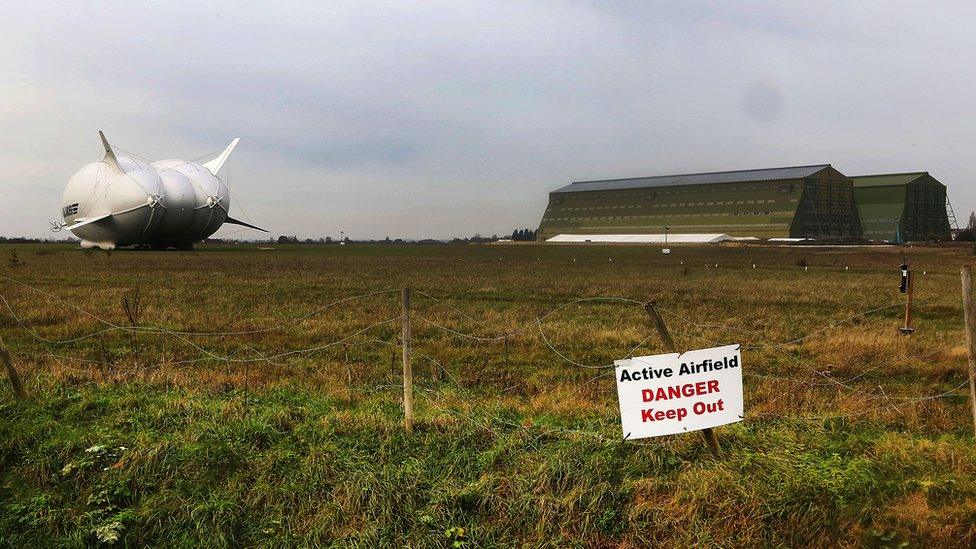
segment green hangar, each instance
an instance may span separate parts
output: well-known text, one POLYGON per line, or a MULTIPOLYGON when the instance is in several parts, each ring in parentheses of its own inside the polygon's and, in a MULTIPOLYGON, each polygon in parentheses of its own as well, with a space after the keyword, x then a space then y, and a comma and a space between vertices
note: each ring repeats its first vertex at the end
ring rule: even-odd
POLYGON ((853 176, 855 202, 858 206, 864 227, 864 238, 897 242, 915 241, 950 235, 950 226, 947 211, 946 186, 926 172, 853 176))
POLYGON ((537 235, 543 241, 558 235, 609 235, 660 234, 666 225, 671 233, 724 234, 736 237, 784 238, 857 237, 862 236, 862 226, 855 206, 852 180, 828 164, 818 165, 576 182, 551 192, 537 235))

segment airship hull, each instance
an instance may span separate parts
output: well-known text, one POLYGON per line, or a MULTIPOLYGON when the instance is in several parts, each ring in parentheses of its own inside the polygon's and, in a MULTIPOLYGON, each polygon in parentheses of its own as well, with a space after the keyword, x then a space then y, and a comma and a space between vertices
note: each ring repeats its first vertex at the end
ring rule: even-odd
POLYGON ((235 139, 217 158, 204 164, 180 160, 167 160, 151 163, 133 157, 116 155, 103 134, 99 131, 105 151, 104 159, 86 165, 73 175, 66 186, 62 198, 64 227, 82 240, 82 246, 109 249, 124 246, 143 246, 158 249, 170 248, 192 249, 193 244, 211 236, 226 222, 264 230, 229 217, 230 191, 217 174, 239 140, 235 139))

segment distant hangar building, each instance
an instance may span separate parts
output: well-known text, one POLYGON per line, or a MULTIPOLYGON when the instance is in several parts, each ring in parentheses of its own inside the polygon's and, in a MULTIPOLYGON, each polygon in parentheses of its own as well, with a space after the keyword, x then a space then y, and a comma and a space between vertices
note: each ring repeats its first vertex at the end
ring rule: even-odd
POLYGON ((862 235, 862 226, 855 206, 852 180, 828 164, 818 165, 576 182, 551 192, 548 205, 538 231, 538 238, 545 240, 561 235, 660 234, 666 225, 672 234, 699 233, 725 234, 735 237, 787 238, 858 237, 862 235))
POLYGON ((869 239, 896 242, 914 241, 948 236, 950 232, 946 186, 926 172, 853 176, 855 202, 857 203, 864 226, 864 236, 869 239))

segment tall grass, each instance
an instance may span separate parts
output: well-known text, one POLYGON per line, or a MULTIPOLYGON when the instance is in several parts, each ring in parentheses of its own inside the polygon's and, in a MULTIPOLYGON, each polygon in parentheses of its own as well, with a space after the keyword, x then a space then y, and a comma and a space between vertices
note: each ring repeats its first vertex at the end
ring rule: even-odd
MULTIPOLYGON (((26 284, 0 282, 0 290, 29 332, 4 310, 0 330, 25 380, 30 399, 17 402, 8 388, 0 392, 0 528, 10 545, 121 542, 136 545, 341 545, 488 546, 891 545, 902 541, 942 546, 976 544, 976 458, 965 390, 952 391, 967 379, 957 273, 966 251, 953 248, 794 249, 747 246, 675 249, 670 257, 646 247, 373 246, 207 249, 194 253, 117 252, 109 255, 55 247, 8 246, 22 263, 2 273, 26 284), (620 443, 613 377, 565 363, 541 341, 535 319, 572 300, 610 295, 658 302, 679 346, 690 348, 720 343, 744 343, 746 421, 718 430, 726 456, 715 461, 695 435, 620 443), (403 434, 399 400, 398 293, 379 294, 316 311, 333 300, 406 285, 436 297, 413 299, 417 425, 414 436, 403 434), (917 333, 901 336, 897 266, 906 254, 917 271, 917 333), (118 304, 142 287, 137 322, 118 304), (110 325, 140 328, 110 331, 59 345, 43 340, 80 338, 110 325), (433 323, 480 337, 511 336, 490 343, 439 330, 433 323), (393 319, 339 345, 329 345, 385 319, 393 319), (255 332, 206 337, 164 332, 255 332), (836 325, 842 318, 894 304, 836 325)), ((540 322, 548 340, 574 362, 599 366, 626 355, 663 351, 639 305, 586 301, 560 309, 540 322)))

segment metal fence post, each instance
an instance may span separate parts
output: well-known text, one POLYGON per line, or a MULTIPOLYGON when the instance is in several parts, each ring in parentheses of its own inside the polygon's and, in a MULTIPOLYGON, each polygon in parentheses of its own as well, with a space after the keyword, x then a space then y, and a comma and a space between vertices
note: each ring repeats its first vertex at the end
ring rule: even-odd
POLYGON ((904 326, 900 330, 901 334, 909 335, 915 332, 915 329, 912 325, 912 306, 914 290, 914 276, 911 272, 910 268, 907 268, 907 262, 905 263, 907 275, 906 286, 906 298, 904 320, 904 326))

